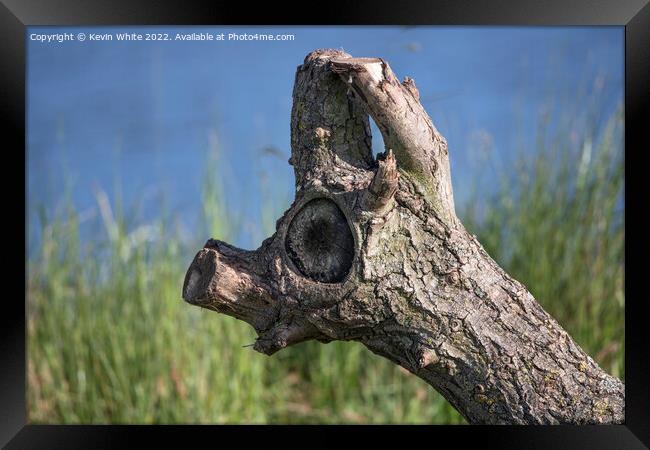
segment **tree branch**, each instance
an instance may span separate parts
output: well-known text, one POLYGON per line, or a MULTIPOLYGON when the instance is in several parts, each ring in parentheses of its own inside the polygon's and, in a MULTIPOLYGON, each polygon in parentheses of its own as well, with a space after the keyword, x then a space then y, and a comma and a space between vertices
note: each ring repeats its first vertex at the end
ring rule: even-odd
POLYGON ((364 104, 381 131, 385 145, 395 151, 399 164, 402 169, 415 175, 417 180, 421 182, 427 191, 427 198, 435 207, 439 216, 450 223, 455 219, 455 214, 446 140, 439 133, 419 101, 419 94, 412 79, 406 78, 402 85, 393 73, 387 62, 379 58, 355 58, 335 57, 330 60, 331 70, 340 75, 343 81, 351 86, 364 104))
POLYGON ((423 379, 440 392, 471 423, 493 424, 624 423, 625 389, 622 382, 604 372, 541 307, 523 285, 506 274, 459 221, 454 212, 447 146, 419 102, 419 93, 410 77, 400 84, 385 61, 377 58, 354 58, 337 50, 318 50, 309 54, 295 75, 291 129, 292 157, 296 180, 296 196, 292 205, 277 222, 276 232, 255 251, 244 251, 219 241, 209 240, 188 268, 182 296, 189 303, 236 317, 252 325, 259 335, 254 350, 267 354, 306 340, 356 340, 423 379), (368 112, 378 124, 387 147, 384 160, 372 158, 368 112))

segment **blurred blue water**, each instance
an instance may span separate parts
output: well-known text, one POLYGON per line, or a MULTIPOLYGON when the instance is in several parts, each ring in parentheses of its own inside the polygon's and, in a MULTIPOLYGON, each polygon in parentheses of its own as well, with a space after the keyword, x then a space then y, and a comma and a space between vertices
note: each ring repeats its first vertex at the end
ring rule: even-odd
MULTIPOLYGON (((293 170, 286 162, 290 154, 289 131, 292 86, 296 67, 310 50, 326 47, 341 48, 356 56, 380 56, 387 59, 399 78, 409 75, 416 80, 424 106, 449 143, 453 182, 457 205, 462 205, 468 194, 468 186, 479 171, 491 170, 473 150, 486 142, 505 164, 519 146, 532 148, 541 113, 548 112, 558 117, 573 116, 583 107, 580 92, 600 89, 604 116, 623 100, 624 32, 622 27, 555 27, 547 28, 469 27, 136 27, 106 28, 68 27, 29 27, 28 34, 27 158, 30 231, 30 247, 37 242, 37 204, 52 212, 63 196, 66 180, 71 180, 70 192, 77 209, 91 211, 97 204, 92 189, 102 187, 112 200, 120 190, 126 206, 139 202, 143 221, 160 214, 162 197, 168 212, 182 219, 190 233, 200 209, 200 186, 208 148, 216 142, 219 153, 220 172, 230 210, 242 215, 242 225, 234 243, 249 248, 257 246, 263 237, 259 230, 262 191, 273 190, 289 202, 293 185, 293 170), (78 32, 181 32, 294 33, 295 41, 157 42, 68 42, 47 44, 29 40, 29 33, 78 32), (280 152, 263 151, 272 147, 280 152)), ((382 151, 380 138, 375 140, 376 151, 382 151)))

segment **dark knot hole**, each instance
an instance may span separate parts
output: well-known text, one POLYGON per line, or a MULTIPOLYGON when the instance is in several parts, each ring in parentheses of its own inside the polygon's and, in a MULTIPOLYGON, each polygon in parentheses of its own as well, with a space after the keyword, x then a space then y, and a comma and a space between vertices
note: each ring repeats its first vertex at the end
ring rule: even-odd
POLYGON ((302 275, 316 281, 326 283, 334 283, 342 281, 350 271, 354 257, 354 241, 351 230, 343 213, 335 203, 328 199, 323 198, 309 201, 294 217, 288 228, 285 244, 285 248, 288 256, 302 275))

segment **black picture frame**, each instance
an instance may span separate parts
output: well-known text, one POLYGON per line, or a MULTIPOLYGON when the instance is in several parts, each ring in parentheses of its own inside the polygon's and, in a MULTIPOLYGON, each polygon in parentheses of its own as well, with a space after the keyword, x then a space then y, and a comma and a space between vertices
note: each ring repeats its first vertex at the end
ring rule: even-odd
POLYGON ((644 128, 650 101, 650 6, 647 0, 512 0, 364 1, 346 5, 329 2, 316 9, 314 5, 298 11, 298 4, 284 10, 275 2, 255 3, 214 1, 152 2, 139 1, 3 0, 0 6, 1 103, 3 108, 5 176, 1 177, 5 194, 4 248, 11 244, 11 251, 23 265, 6 258, 5 287, 0 344, 0 443, 8 449, 111 448, 150 446, 158 448, 204 442, 211 446, 233 441, 245 446, 252 438, 301 445, 300 432, 306 431, 321 444, 340 444, 344 433, 358 440, 404 432, 414 444, 421 439, 431 445, 461 445, 471 442, 498 448, 545 448, 632 449, 650 447, 650 398, 648 384, 650 369, 643 308, 643 280, 634 273, 646 268, 631 261, 643 261, 642 232, 634 229, 642 226, 643 209, 632 204, 634 197, 643 195, 639 180, 645 167, 635 162, 649 150, 644 128), (625 265, 630 274, 626 278, 625 338, 626 420, 624 425, 582 426, 443 426, 377 427, 257 426, 252 433, 237 426, 52 426, 26 424, 25 292, 14 280, 26 278, 27 236, 24 223, 16 218, 16 211, 22 211, 26 221, 26 168, 20 185, 13 178, 14 167, 25 166, 25 120, 26 26, 37 25, 221 25, 226 24, 327 25, 466 25, 559 26, 613 25, 625 27, 625 172, 626 232, 625 265))

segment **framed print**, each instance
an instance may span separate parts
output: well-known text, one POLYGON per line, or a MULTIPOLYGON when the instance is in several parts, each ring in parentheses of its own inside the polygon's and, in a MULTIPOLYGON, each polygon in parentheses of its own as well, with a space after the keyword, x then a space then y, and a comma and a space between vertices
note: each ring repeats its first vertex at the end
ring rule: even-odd
POLYGON ((209 3, 2 2, 3 101, 9 140, 4 153, 24 167, 22 190, 7 175, 9 240, 25 264, 7 264, 9 271, 24 269, 24 295, 8 295, 4 315, 1 442, 8 448, 120 448, 139 438, 163 447, 227 437, 240 440, 306 430, 334 443, 347 433, 404 433, 418 439, 442 432, 458 443, 483 442, 499 448, 646 448, 650 440, 642 285, 633 256, 643 257, 635 228, 645 220, 627 215, 626 205, 641 194, 643 120, 648 98, 650 8, 645 1, 599 2, 585 0, 568 5, 561 2, 363 2, 283 11, 276 5, 209 3))

